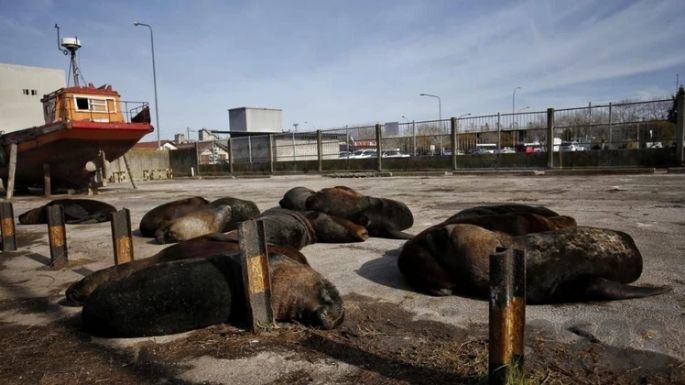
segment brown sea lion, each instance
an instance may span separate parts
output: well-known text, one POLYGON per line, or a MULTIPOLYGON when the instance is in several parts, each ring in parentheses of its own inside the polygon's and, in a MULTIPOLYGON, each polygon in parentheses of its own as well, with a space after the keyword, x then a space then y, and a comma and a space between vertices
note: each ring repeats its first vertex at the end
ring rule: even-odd
MULTIPOLYGON (((246 315, 245 297, 240 264, 240 253, 231 252, 207 257, 158 263, 138 271, 122 279, 101 285, 85 300, 82 315, 85 328, 94 334, 115 337, 134 337, 177 333, 227 321, 244 322, 246 315)), ((341 298, 333 285, 310 267, 293 260, 282 254, 269 251, 269 259, 272 287, 272 307, 276 321, 296 322, 324 329, 334 328, 342 322, 344 311, 341 298)))
MULTIPOLYGON (((240 251, 237 237, 219 233, 212 233, 177 243, 165 248, 153 256, 95 271, 69 287, 66 291, 66 304, 72 306, 80 306, 91 293, 101 284, 122 279, 138 271, 158 263, 187 259, 198 258, 225 253, 236 252, 240 251)), ((304 265, 309 265, 304 255, 294 248, 269 244, 269 251, 282 254, 304 265)))
POLYGON ((471 224, 479 226, 492 231, 498 231, 506 233, 510 235, 522 235, 531 233, 558 230, 564 228, 572 228, 577 226, 574 218, 566 216, 553 216, 547 217, 532 213, 527 212, 525 213, 511 213, 499 215, 469 216, 459 218, 451 217, 440 225, 453 224, 471 224))
POLYGON ((206 206, 209 202, 205 199, 199 196, 189 198, 181 199, 160 205, 147 212, 141 220, 139 228, 142 235, 148 237, 155 237, 156 231, 160 228, 162 224, 196 210, 201 207, 206 206))
POLYGON ((65 223, 70 224, 84 224, 105 222, 111 220, 111 214, 117 211, 115 207, 104 202, 88 199, 56 199, 40 207, 32 209, 20 215, 18 219, 20 224, 47 224, 47 207, 57 205, 62 206, 64 214, 65 223))
POLYGON ((550 217, 559 216, 559 214, 543 206, 533 206, 522 204, 511 203, 509 204, 503 204, 479 206, 474 207, 463 210, 444 221, 452 223, 452 220, 466 218, 481 216, 486 216, 510 214, 523 214, 527 213, 539 215, 545 217, 550 217))
POLYGON ((225 197, 214 200, 210 204, 210 206, 215 206, 226 205, 231 207, 231 216, 230 220, 226 225, 221 232, 226 232, 232 230, 237 229, 239 224, 244 221, 258 217, 260 215, 260 211, 254 202, 231 197, 225 197))
POLYGON ((162 224, 155 234, 156 241, 161 244, 177 242, 190 239, 207 234, 221 232, 231 220, 231 207, 226 205, 207 205, 196 210, 162 224))
POLYGON ((626 284, 636 280, 642 272, 642 257, 631 237, 623 232, 587 227, 578 227, 512 237, 506 233, 495 232, 470 224, 448 224, 428 229, 405 244, 398 259, 398 266, 404 278, 415 289, 435 295, 464 294, 488 299, 489 269, 489 257, 499 246, 526 250, 527 303, 548 303, 569 301, 612 300, 643 297, 662 293, 671 289, 667 287, 634 287, 626 284))
POLYGON ((402 232, 413 225, 413 215, 407 206, 401 202, 389 199, 365 196, 347 187, 338 186, 333 188, 326 188, 319 191, 307 199, 307 209, 319 211, 332 215, 347 219, 359 225, 366 227, 369 235, 373 236, 400 239, 412 239, 412 235, 402 232))
POLYGON ((346 219, 327 214, 319 211, 308 211, 304 214, 311 224, 316 234, 316 241, 322 243, 339 243, 362 242, 368 239, 368 232, 366 228, 346 219))
POLYGON ((299 211, 306 211, 306 201, 310 196, 314 194, 314 191, 305 187, 294 187, 286 192, 283 198, 279 201, 279 205, 281 208, 299 211))
POLYGON ((279 245, 290 246, 299 250, 305 246, 311 244, 316 243, 317 240, 316 233, 311 223, 302 212, 278 208, 272 208, 263 212, 258 218, 263 221, 265 229, 265 236, 268 243, 279 245))

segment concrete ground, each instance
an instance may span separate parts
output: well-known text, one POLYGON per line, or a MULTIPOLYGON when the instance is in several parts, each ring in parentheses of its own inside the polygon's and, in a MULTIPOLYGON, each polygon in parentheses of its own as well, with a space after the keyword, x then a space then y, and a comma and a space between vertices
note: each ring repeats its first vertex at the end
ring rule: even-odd
MULTIPOLYGON (((407 231, 415 234, 463 209, 481 204, 514 202, 546 206, 564 215, 574 216, 579 225, 603 227, 623 231, 632 235, 644 258, 644 272, 636 284, 671 285, 673 292, 649 298, 599 303, 527 306, 527 325, 547 332, 555 341, 570 342, 592 338, 610 347, 660 353, 682 363, 685 357, 685 175, 657 173, 640 175, 544 176, 515 176, 511 175, 359 178, 334 179, 318 176, 290 176, 256 179, 190 179, 142 183, 137 191, 124 184, 109 186, 94 198, 130 211, 134 230, 145 212, 162 203, 184 197, 201 195, 209 199, 230 196, 252 200, 263 210, 273 207, 287 190, 296 186, 305 186, 313 190, 338 185, 347 185, 367 195, 389 198, 405 202, 414 213, 416 225, 407 231)), ((67 286, 89 272, 111 265, 113 261, 110 223, 92 225, 67 225, 70 268, 55 270, 46 267, 50 257, 45 225, 17 226, 19 252, 0 254, 0 303, 45 298, 47 305, 27 309, 0 305, 0 327, 38 327, 78 316, 79 309, 58 305, 67 286)), ((404 284, 396 267, 396 258, 403 241, 372 238, 362 244, 313 244, 302 249, 312 266, 333 282, 344 296, 359 295, 379 300, 411 314, 413 320, 427 320, 468 330, 475 325, 488 324, 487 302, 455 296, 433 297, 416 293, 404 284)), ((313 383, 346 382, 341 379, 360 368, 348 362, 322 362, 293 359, 287 352, 265 352, 251 358, 220 359, 206 356, 183 360, 184 367, 171 376, 184 383, 272 383, 286 372, 308 373, 313 383)), ((115 351, 151 341, 156 344, 185 337, 187 333, 179 336, 118 340, 94 339, 82 343, 101 344, 115 351)), ((164 247, 149 239, 134 236, 135 258, 148 257, 164 247)), ((15 215, 48 202, 43 197, 16 197, 14 203, 15 215)))

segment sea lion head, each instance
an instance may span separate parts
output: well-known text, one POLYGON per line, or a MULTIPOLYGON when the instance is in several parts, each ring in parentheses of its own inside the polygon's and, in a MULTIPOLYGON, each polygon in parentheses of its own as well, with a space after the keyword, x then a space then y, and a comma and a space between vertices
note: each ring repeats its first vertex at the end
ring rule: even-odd
POLYGON ((342 300, 336 288, 327 280, 323 279, 317 293, 316 298, 305 311, 302 323, 313 327, 317 327, 326 330, 335 328, 341 324, 344 319, 344 309, 342 304, 342 300))
POLYGON ((44 210, 45 206, 40 206, 42 207, 32 209, 22 214, 18 218, 20 224, 43 224, 47 223, 47 218, 44 210))

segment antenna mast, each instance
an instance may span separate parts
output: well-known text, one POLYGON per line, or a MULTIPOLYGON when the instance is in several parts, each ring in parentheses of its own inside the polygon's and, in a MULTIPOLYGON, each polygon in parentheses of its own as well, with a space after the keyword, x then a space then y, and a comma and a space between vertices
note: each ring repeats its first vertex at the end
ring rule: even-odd
POLYGON ((58 49, 65 55, 70 55, 70 69, 72 72, 74 80, 74 84, 76 87, 80 87, 79 80, 79 74, 82 77, 80 70, 78 67, 76 59, 76 52, 81 46, 79 39, 76 37, 71 38, 67 37, 60 39, 60 27, 55 23, 55 27, 57 31, 57 37, 58 49))

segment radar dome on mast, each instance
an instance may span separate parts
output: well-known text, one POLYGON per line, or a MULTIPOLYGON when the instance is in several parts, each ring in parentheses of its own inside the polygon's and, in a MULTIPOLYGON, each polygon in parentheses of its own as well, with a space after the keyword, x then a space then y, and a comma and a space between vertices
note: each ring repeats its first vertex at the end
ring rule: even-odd
POLYGON ((78 67, 76 59, 76 52, 81 46, 80 40, 76 37, 70 37, 60 38, 60 31, 59 26, 55 23, 55 27, 57 31, 58 49, 66 55, 70 55, 70 70, 73 75, 74 79, 74 84, 76 87, 80 87, 79 80, 79 74, 82 78, 82 76, 78 67))

